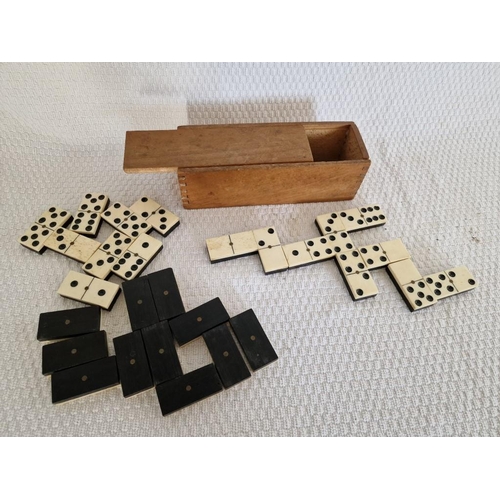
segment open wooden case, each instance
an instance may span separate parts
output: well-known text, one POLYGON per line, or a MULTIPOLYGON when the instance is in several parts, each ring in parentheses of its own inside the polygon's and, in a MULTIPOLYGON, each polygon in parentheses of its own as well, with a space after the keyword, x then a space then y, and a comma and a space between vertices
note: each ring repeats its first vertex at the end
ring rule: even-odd
POLYGON ((280 204, 348 200, 354 198, 370 165, 369 156, 357 127, 353 122, 305 122, 297 123, 210 125, 180 126, 177 130, 155 131, 130 131, 126 133, 124 161, 124 171, 128 173, 144 173, 177 172, 183 205, 186 209, 272 204, 280 204))

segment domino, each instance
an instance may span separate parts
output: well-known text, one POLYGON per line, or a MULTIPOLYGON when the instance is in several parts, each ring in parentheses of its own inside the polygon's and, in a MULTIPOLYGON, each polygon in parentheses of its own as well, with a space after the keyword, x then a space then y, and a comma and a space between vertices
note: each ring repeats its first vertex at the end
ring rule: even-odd
POLYGON ((431 306, 437 303, 436 298, 428 284, 423 280, 419 280, 414 283, 410 283, 398 288, 411 312, 431 306))
POLYGON ((141 257, 137 257, 127 250, 117 261, 112 267, 112 272, 118 276, 125 280, 131 280, 139 276, 147 266, 149 262, 141 257))
POLYGON ((230 319, 230 323, 234 333, 244 353, 251 368, 255 371, 277 360, 278 356, 264 331, 253 310, 250 309, 230 319))
POLYGON ((366 266, 363 260, 359 251, 355 250, 354 251, 345 253, 337 254, 336 258, 339 268, 344 275, 348 275, 356 273, 362 271, 366 271, 366 266))
POLYGON ((169 325, 174 336, 180 347, 201 336, 205 332, 229 320, 229 316, 227 312, 219 298, 215 298, 208 302, 177 317, 170 320, 169 325))
POLYGON ((410 259, 411 257, 406 247, 400 238, 393 240, 379 243, 387 258, 389 263, 392 263, 403 260, 410 259))
POLYGON ((28 230, 18 239, 18 242, 25 247, 36 252, 37 253, 42 254, 46 249, 45 244, 48 238, 52 235, 53 231, 52 230, 37 224, 32 224, 28 230))
POLYGON ((110 311, 120 292, 120 287, 116 284, 80 273, 70 271, 59 287, 57 293, 62 296, 88 304, 97 306, 110 311))
POLYGON ((359 210, 365 222, 367 228, 379 226, 385 224, 386 220, 386 216, 378 205, 371 205, 369 206, 365 206, 360 208, 359 210))
POLYGON ((170 380, 174 379, 183 375, 182 369, 176 351, 172 334, 167 321, 162 322, 143 328, 142 333, 144 343, 153 379, 154 386, 170 380))
POLYGON ((331 240, 327 235, 322 237, 315 238, 305 241, 307 249, 311 256, 313 262, 317 262, 331 259, 335 257, 336 253, 334 249, 335 240, 331 240))
POLYGON ((55 404, 77 398, 115 386, 119 384, 119 378, 115 356, 100 359, 60 371, 54 372, 51 377, 52 397, 52 403, 55 404))
POLYGON ((127 251, 131 253, 136 257, 140 257, 148 261, 151 261, 163 247, 162 242, 146 234, 141 234, 130 246, 127 251))
POLYGON ((254 231, 247 231, 228 235, 230 239, 230 244, 232 247, 234 256, 239 257, 253 254, 258 252, 259 246, 254 235, 254 231))
POLYGON ((275 246, 273 247, 263 248, 258 251, 262 266, 265 274, 271 274, 288 270, 288 262, 282 247, 280 246, 275 246))
POLYGON ((113 341, 115 350, 118 369, 123 395, 126 398, 144 391, 153 387, 153 382, 150 371, 149 364, 140 330, 114 338, 113 341))
POLYGON ((112 256, 119 257, 125 253, 125 252, 133 242, 132 238, 118 231, 114 231, 104 242, 101 246, 100 249, 105 252, 112 256))
POLYGON ((160 207, 154 214, 150 215, 147 221, 153 228, 156 231, 165 237, 171 233, 175 229, 180 225, 180 221, 178 217, 167 209, 160 207))
POLYGON ((123 291, 132 330, 139 330, 145 327, 158 323, 159 319, 150 287, 149 282, 147 277, 143 277, 126 282, 122 284, 123 291))
POLYGON ((257 243, 259 249, 265 248, 269 248, 281 245, 279 238, 274 227, 272 226, 258 229, 253 231, 254 238, 257 243))
POLYGON ((437 300, 439 300, 455 295, 459 293, 455 287, 452 280, 444 271, 442 272, 433 274, 423 277, 426 283, 432 291, 437 300))
POLYGON ((352 251, 356 248, 351 238, 347 232, 344 231, 339 233, 326 235, 326 236, 333 244, 333 250, 337 253, 352 251))
POLYGON ((459 293, 465 292, 473 289, 477 287, 476 281, 468 269, 464 266, 460 266, 452 269, 445 272, 452 283, 458 292, 459 293))
POLYGON ((144 219, 148 219, 152 215, 159 209, 161 208, 160 204, 150 198, 143 196, 136 202, 130 207, 130 211, 136 214, 138 214, 144 219))
POLYGON ((222 385, 214 365, 210 364, 180 377, 163 383, 156 386, 156 391, 162 414, 164 416, 172 413, 215 394, 223 390, 222 385))
POLYGON ((297 242, 282 246, 282 249, 288 264, 288 268, 296 268, 312 264, 315 261, 313 261, 311 253, 306 245, 306 242, 302 241, 297 242))
POLYGON ((160 321, 169 320, 181 315, 185 313, 185 309, 177 284, 173 270, 169 268, 150 274, 147 276, 155 304, 156 310, 160 321))
POLYGON ((140 235, 151 231, 152 227, 145 219, 133 213, 133 214, 117 227, 119 231, 134 239, 140 235))
POLYGON ((376 269, 387 266, 390 262, 388 257, 382 248, 381 244, 375 244, 373 245, 365 246, 359 248, 359 252, 365 264, 367 270, 371 270, 376 269))
POLYGON ((326 235, 332 233, 342 232, 346 231, 346 228, 341 217, 336 213, 330 213, 317 216, 315 220, 315 224, 322 235, 326 235))
POLYGON ((76 218, 72 222, 71 226, 71 230, 77 233, 85 235, 89 237, 95 238, 100 228, 102 222, 102 218, 100 214, 96 212, 90 212, 80 211, 76 214, 76 218))
POLYGON ((204 333, 203 337, 213 360, 223 386, 227 389, 251 376, 250 372, 247 367, 230 332, 228 325, 224 323, 204 333))
POLYGON ((104 358, 108 356, 108 348, 106 335, 106 331, 99 331, 70 339, 42 346, 42 375, 48 375, 54 372, 66 369, 99 359, 104 358))
POLYGON ((105 211, 108 206, 109 202, 109 197, 101 193, 87 193, 78 208, 78 211, 93 212, 100 214, 105 211))
POLYGON ((84 263, 88 261, 100 247, 100 243, 99 242, 89 238, 82 235, 78 235, 74 241, 70 242, 69 247, 66 251, 64 255, 77 261, 81 263, 84 263))
POLYGON ((367 224, 359 209, 354 208, 338 212, 338 214, 341 219, 346 231, 350 232, 356 231, 367 228, 367 224))
POLYGON ((40 216, 36 221, 36 223, 48 228, 54 230, 66 224, 71 221, 72 217, 69 211, 55 207, 51 207, 40 216))
POLYGON ((234 258, 234 254, 231 240, 228 234, 223 236, 207 239, 206 242, 207 249, 211 263, 222 262, 234 258))
POLYGON ((45 246, 53 251, 64 255, 67 251, 69 247, 77 238, 78 234, 66 229, 60 227, 54 231, 47 239, 45 242, 45 246))
POLYGON ((100 329, 100 319, 101 315, 99 307, 92 306, 51 312, 40 313, 37 334, 37 340, 42 341, 57 340, 70 338, 89 333, 98 332, 100 329))
POLYGON ((410 258, 390 264, 386 267, 387 271, 389 275, 395 284, 397 288, 401 287, 406 284, 413 283, 422 279, 422 276, 410 258))
POLYGON ((108 254, 102 250, 98 249, 90 258, 88 261, 86 261, 82 267, 85 272, 90 275, 98 278, 104 280, 108 277, 112 269, 112 267, 118 260, 118 258, 108 254))
POLYGON ((118 202, 117 202, 112 205, 102 214, 102 218, 112 226, 116 228, 128 218, 132 214, 131 210, 127 207, 118 202))
POLYGON ((369 270, 368 271, 360 272, 343 276, 353 301, 365 299, 374 296, 378 294, 378 289, 369 270))

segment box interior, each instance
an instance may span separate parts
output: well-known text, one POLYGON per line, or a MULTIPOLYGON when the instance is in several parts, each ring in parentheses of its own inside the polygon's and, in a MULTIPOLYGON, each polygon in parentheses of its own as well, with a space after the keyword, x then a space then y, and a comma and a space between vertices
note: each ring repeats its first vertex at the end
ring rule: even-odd
POLYGON ((364 157, 353 128, 349 123, 338 127, 313 128, 309 128, 305 124, 305 129, 315 163, 316 162, 355 160, 362 160, 364 157))

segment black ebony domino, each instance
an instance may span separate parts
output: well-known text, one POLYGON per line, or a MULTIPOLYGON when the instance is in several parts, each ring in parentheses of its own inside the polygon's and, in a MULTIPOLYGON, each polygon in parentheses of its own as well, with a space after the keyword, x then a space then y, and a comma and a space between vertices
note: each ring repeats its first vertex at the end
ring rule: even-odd
POLYGON ((230 319, 230 323, 235 334, 243 350, 252 369, 257 370, 279 359, 253 310, 250 309, 230 319))
POLYGON ((45 345, 42 348, 42 373, 45 375, 79 365, 103 358, 108 357, 108 351, 107 340, 105 331, 99 331, 59 342, 45 345))
POLYGON ((181 346, 193 340, 201 335, 205 332, 229 320, 228 314, 219 298, 216 298, 173 319, 169 322, 172 333, 180 346, 181 346))
POLYGON ((53 373, 51 377, 52 395, 52 403, 59 403, 99 391, 119 384, 119 378, 116 361, 116 357, 112 356, 53 373))
POLYGON ((145 327, 158 323, 159 320, 152 294, 147 277, 143 277, 123 282, 122 286, 132 330, 139 330, 145 327))
POLYGON ((209 350, 222 383, 226 389, 250 377, 251 375, 241 354, 230 332, 228 325, 224 323, 204 333, 203 337, 209 350))
POLYGON ((158 315, 160 321, 169 320, 184 313, 186 313, 172 268, 169 268, 147 275, 158 315))
POLYGON ((164 321, 142 329, 142 335, 154 383, 156 385, 181 376, 183 373, 175 347, 173 338, 167 321, 164 321))
POLYGON ((128 397, 153 387, 153 383, 151 375, 148 361, 141 333, 139 330, 113 339, 122 389, 124 397, 128 397))
POLYGON ((164 416, 179 410, 204 399, 223 390, 222 385, 214 365, 210 364, 180 377, 155 386, 162 413, 164 416))
POLYGON ((86 307, 50 312, 40 314, 38 327, 37 338, 40 341, 53 340, 68 338, 88 333, 96 332, 100 330, 100 308, 97 306, 86 307))

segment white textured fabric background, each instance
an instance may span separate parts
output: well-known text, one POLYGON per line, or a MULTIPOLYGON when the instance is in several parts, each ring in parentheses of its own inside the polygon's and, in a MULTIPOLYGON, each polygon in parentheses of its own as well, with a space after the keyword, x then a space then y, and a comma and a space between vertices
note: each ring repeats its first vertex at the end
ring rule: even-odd
MULTIPOLYGON (((500 435, 500 362, 500 314, 498 308, 500 121, 500 65, 464 64, 115 64, 4 64, 0 66, 1 262, 2 278, 0 352, 0 435, 98 436, 173 435, 225 436, 231 435, 312 436, 349 435, 500 435), (34 219, 52 203, 74 211, 86 191, 108 192, 112 200, 130 204, 145 193, 181 216, 181 227, 169 236, 150 270, 173 266, 187 308, 191 308, 219 295, 231 315, 253 307, 281 358, 240 385, 163 419, 153 390, 125 400, 119 387, 54 407, 50 402, 50 378, 41 376, 41 344, 35 340, 39 313, 78 305, 54 293, 68 270, 79 270, 79 264, 50 251, 39 257, 15 242, 34 219), (125 130, 174 128, 181 124, 318 120, 353 120, 358 124, 373 164, 355 200, 347 202, 187 211, 182 209, 175 174, 130 176, 121 171, 125 130), (385 209, 389 222, 383 227, 355 233, 353 240, 362 245, 402 236, 422 274, 465 264, 480 283, 475 291, 442 301, 428 310, 411 314, 383 270, 374 273, 380 292, 376 298, 353 304, 334 264, 329 262, 265 277, 257 255, 211 266, 203 242, 209 237, 274 224, 284 244, 318 235, 313 221, 317 214, 376 202, 385 209)), ((122 297, 111 313, 102 313, 112 353, 112 338, 130 331, 122 297)), ((209 361, 208 351, 199 340, 181 351, 183 367, 189 371, 209 361)), ((98 238, 102 242, 111 230, 104 223, 98 238)))

